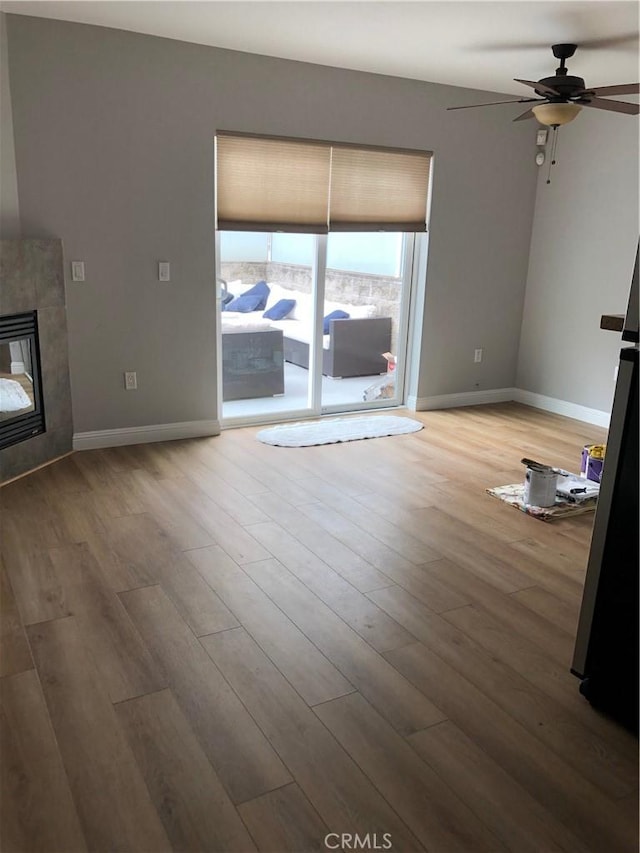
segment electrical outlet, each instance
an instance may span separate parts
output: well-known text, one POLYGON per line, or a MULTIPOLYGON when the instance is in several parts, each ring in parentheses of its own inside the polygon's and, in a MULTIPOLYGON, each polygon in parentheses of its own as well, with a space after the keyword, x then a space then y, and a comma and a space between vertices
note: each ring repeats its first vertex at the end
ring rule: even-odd
POLYGON ((78 281, 80 282, 85 281, 85 266, 83 261, 71 261, 72 281, 78 281))
POLYGON ((136 372, 133 371, 129 372, 124 372, 124 380, 125 390, 137 390, 137 376, 136 372))
POLYGON ((166 282, 170 281, 170 266, 169 262, 158 262, 158 280, 166 282))
POLYGON ((482 348, 477 348, 474 352, 474 363, 478 363, 482 362, 483 350, 482 348))

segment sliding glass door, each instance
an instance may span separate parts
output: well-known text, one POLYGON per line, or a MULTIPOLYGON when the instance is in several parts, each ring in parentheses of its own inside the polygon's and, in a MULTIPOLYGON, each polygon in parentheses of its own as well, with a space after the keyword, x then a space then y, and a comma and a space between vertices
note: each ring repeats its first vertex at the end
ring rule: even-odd
POLYGON ((233 231, 218 233, 217 256, 219 299, 221 416, 225 425, 280 420, 397 405, 402 402, 407 333, 413 235, 398 233, 339 233, 324 235, 233 231))
POLYGON ((220 349, 222 404, 223 422, 257 422, 261 420, 276 420, 297 414, 303 417, 312 412, 312 374, 309 368, 309 344, 313 339, 312 317, 314 282, 315 236, 299 234, 287 235, 290 260, 286 267, 273 259, 274 240, 279 236, 261 232, 219 232, 217 258, 220 319, 220 349), (286 318, 291 319, 291 332, 298 330, 297 336, 284 334, 286 318), (297 355, 297 363, 284 361, 297 355))
POLYGON ((221 416, 225 423, 249 423, 402 404, 414 235, 426 232, 432 152, 318 140, 263 136, 219 129, 215 141, 215 194, 217 233, 217 273, 224 291, 219 299, 221 416), (232 295, 241 299, 223 304, 232 295))
POLYGON ((335 412, 395 405, 402 403, 413 246, 413 235, 398 233, 362 233, 338 232, 328 234, 323 309, 323 378, 321 392, 321 407, 323 412, 335 412))

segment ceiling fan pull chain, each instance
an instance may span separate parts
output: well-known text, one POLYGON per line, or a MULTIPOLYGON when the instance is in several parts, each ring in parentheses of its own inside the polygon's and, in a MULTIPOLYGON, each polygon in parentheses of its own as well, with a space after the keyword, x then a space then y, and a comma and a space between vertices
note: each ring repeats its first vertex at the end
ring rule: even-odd
POLYGON ((547 185, 551 183, 551 170, 552 166, 556 164, 556 153, 557 147, 558 129, 558 125, 554 125, 552 128, 553 134, 551 157, 549 165, 548 175, 547 182, 546 180, 547 185))

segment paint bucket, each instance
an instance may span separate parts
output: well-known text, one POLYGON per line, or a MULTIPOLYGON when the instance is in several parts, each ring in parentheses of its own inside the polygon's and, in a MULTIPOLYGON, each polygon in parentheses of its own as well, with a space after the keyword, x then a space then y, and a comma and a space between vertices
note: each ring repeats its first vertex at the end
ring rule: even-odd
POLYGON ((603 465, 606 447, 606 445, 584 445, 582 452, 580 474, 588 479, 599 483, 601 479, 603 465))
POLYGON ((557 474, 550 470, 542 470, 526 468, 523 501, 525 505, 541 507, 549 507, 555 505, 557 482, 557 474))
POLYGON ((603 459, 599 459, 591 456, 589 456, 587 467, 586 479, 599 483, 601 482, 603 463, 603 459))

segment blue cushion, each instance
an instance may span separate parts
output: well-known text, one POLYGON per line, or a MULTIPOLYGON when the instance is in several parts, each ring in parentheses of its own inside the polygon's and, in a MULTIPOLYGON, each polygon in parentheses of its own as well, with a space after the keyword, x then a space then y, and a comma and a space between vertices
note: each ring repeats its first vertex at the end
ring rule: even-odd
POLYGON ((262 297, 259 295, 251 295, 243 294, 230 302, 223 306, 225 311, 230 311, 234 312, 247 313, 252 311, 259 310, 260 304, 262 297))
POLYGON ((235 297, 233 294, 226 292, 228 293, 224 294, 221 298, 223 306, 224 305, 225 305, 232 301, 235 297))
POLYGON ((330 321, 336 319, 349 319, 350 315, 346 312, 342 310, 335 310, 330 313, 324 317, 323 322, 323 334, 330 334, 330 321))
POLYGON ((297 301, 293 299, 281 299, 270 308, 263 313, 263 317, 272 320, 282 320, 292 311, 297 301))
POLYGON ((270 292, 270 288, 264 280, 261 280, 248 290, 243 293, 242 296, 252 296, 256 295, 260 296, 260 302, 255 310, 265 310, 267 301, 270 292))

